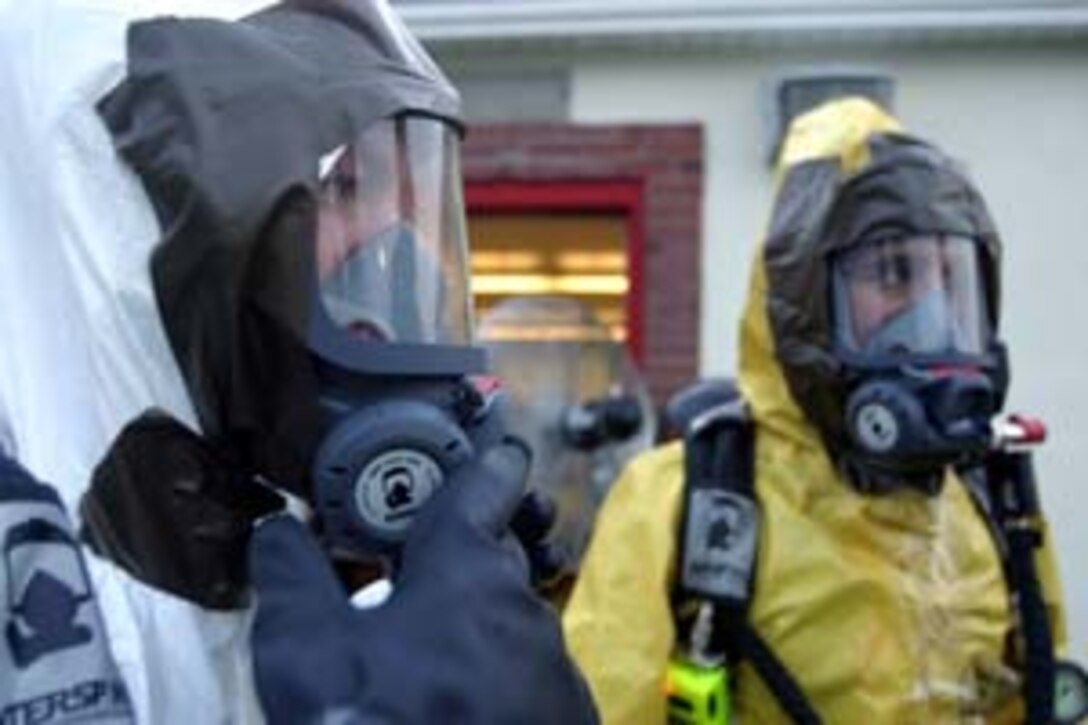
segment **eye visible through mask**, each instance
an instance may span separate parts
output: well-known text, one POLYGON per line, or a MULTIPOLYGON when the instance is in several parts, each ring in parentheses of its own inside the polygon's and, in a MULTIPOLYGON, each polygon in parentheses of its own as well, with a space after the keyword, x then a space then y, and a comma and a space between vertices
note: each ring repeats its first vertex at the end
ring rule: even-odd
POLYGON ((846 250, 832 258, 832 299, 837 347, 848 352, 865 356, 955 353, 978 354, 984 351, 989 338, 984 289, 981 276, 978 243, 964 237, 928 235, 866 244, 846 250))
POLYGON ((359 340, 386 342, 464 344, 470 337, 467 256, 455 131, 435 119, 408 115, 378 122, 365 129, 353 144, 337 149, 322 160, 316 263, 321 300, 332 322, 359 340))

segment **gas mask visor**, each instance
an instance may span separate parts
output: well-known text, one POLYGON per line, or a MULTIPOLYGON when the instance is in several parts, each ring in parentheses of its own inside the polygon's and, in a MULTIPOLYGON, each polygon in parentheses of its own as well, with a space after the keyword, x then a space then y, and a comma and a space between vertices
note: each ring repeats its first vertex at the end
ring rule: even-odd
POLYGON ((351 144, 337 148, 321 159, 316 258, 318 294, 311 325, 311 340, 319 353, 346 368, 362 372, 409 374, 453 374, 478 372, 483 355, 469 347, 472 327, 466 233, 459 161, 459 134, 453 125, 431 116, 405 114, 371 123, 351 144))
POLYGON ((904 358, 976 357, 985 354, 992 338, 987 310, 980 244, 969 237, 933 234, 868 242, 851 247, 832 256, 832 299, 835 346, 847 358, 867 362, 883 360, 900 361, 904 358))

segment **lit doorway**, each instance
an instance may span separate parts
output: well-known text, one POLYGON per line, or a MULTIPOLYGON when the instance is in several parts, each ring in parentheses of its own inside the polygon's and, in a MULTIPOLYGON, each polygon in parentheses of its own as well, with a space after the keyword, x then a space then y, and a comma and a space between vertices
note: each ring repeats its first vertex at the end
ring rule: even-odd
MULTIPOLYGON (((502 243, 504 225, 532 226, 540 216, 557 225, 536 235, 526 230, 525 239, 535 238, 534 247, 557 250, 538 259, 491 258, 492 269, 477 269, 478 275, 576 275, 575 286, 592 286, 598 293, 584 298, 623 336, 659 404, 697 375, 704 147, 702 129, 698 124, 588 125, 557 123, 474 124, 462 148, 462 164, 474 251, 503 253, 511 247, 502 243), (626 294, 610 278, 620 267, 626 279, 626 294), (562 256, 563 252, 594 252, 583 259, 562 256), (602 269, 572 265, 593 259, 602 269), (533 265, 525 272, 509 269, 509 264, 533 265), (613 252, 624 252, 620 261, 613 252)), ((494 292, 479 299, 482 306, 493 305, 513 282, 482 278, 479 286, 494 292)), ((554 282, 521 280, 539 288, 554 282)), ((729 213, 726 201, 716 213, 729 213)))
POLYGON ((473 289, 476 297, 477 320, 494 305, 511 296, 558 295, 572 296, 590 307, 616 340, 625 340, 636 358, 640 355, 642 333, 641 324, 641 186, 633 182, 563 182, 536 183, 532 182, 472 184, 468 186, 469 232, 472 248, 473 289))

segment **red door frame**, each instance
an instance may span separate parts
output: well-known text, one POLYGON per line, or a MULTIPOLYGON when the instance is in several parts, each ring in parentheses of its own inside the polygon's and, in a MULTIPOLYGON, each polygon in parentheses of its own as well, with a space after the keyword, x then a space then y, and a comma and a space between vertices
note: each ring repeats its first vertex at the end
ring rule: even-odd
POLYGON ((604 213, 621 214, 626 218, 627 253, 629 286, 626 302, 628 336, 627 343, 632 355, 640 364, 643 360, 644 248, 645 244, 643 183, 637 180, 606 179, 602 180, 537 181, 502 180, 488 181, 470 181, 466 183, 466 206, 469 213, 534 213, 549 212, 604 213))

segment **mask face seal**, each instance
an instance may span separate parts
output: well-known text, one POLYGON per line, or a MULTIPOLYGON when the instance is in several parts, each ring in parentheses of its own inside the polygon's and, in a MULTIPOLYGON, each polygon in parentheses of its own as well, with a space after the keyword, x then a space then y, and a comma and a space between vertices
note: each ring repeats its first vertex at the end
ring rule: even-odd
POLYGON ((1000 409, 1004 357, 989 325, 982 271, 981 245, 969 238, 949 235, 923 235, 864 243, 831 256, 832 304, 836 353, 850 382, 844 413, 851 448, 843 455, 852 478, 864 489, 878 492, 907 485, 931 493, 938 490, 947 465, 967 465, 985 453, 991 439, 990 420, 1000 409))

